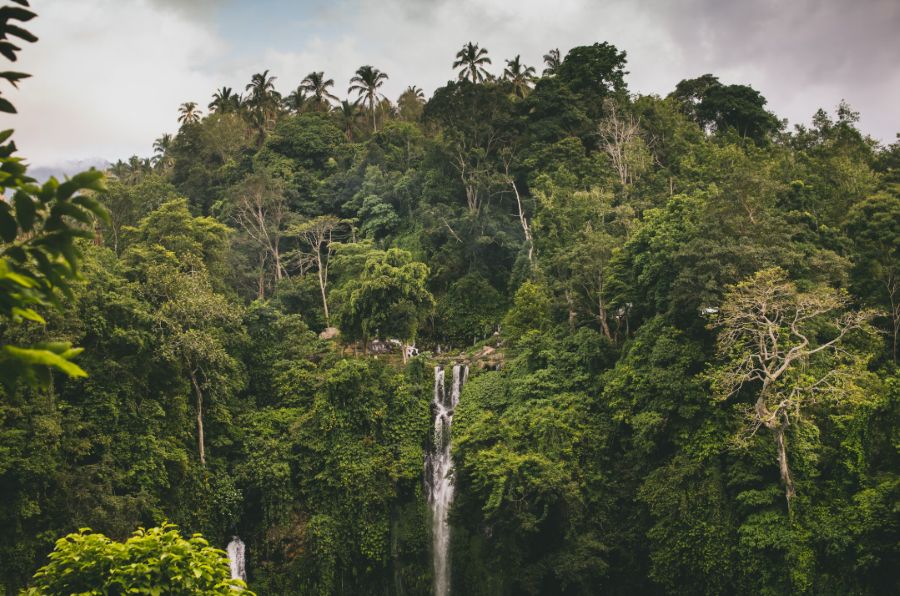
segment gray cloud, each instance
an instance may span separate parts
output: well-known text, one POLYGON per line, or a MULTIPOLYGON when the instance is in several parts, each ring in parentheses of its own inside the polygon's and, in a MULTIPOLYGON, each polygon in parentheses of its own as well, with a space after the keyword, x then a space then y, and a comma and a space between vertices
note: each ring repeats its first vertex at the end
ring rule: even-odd
POLYGON ((240 25, 242 35, 225 38, 216 28, 240 0, 38 0, 40 43, 28 52, 27 66, 37 75, 20 94, 19 143, 36 161, 100 155, 111 159, 148 151, 157 134, 174 128, 175 109, 181 101, 196 100, 204 106, 215 87, 225 84, 241 90, 252 73, 271 68, 282 91, 289 91, 309 70, 323 70, 336 80, 339 95, 358 66, 371 63, 391 75, 384 91, 394 99, 410 83, 423 87, 428 93, 454 76, 450 63, 462 44, 471 40, 489 48, 495 73, 502 70, 503 60, 520 53, 524 62, 541 68, 541 56, 548 50, 608 40, 629 53, 629 86, 633 92, 667 94, 680 79, 712 72, 728 83, 749 83, 766 95, 771 110, 795 123, 807 122, 818 107, 832 109, 844 98, 862 114, 862 129, 888 143, 900 129, 900 4, 897 0, 678 0, 347 0, 292 2, 284 0, 258 0, 240 25), (86 82, 79 72, 87 64, 101 65, 102 77, 86 82), (286 37, 270 33, 291 22, 286 37))
POLYGON ((166 11, 173 11, 191 18, 210 19, 216 15, 216 11, 228 3, 229 0, 149 0, 150 5, 166 11))

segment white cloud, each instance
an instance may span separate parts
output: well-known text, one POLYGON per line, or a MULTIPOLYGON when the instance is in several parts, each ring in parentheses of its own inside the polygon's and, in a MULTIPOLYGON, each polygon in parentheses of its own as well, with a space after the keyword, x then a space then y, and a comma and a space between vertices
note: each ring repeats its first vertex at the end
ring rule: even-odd
POLYGON ((224 44, 205 24, 186 18, 185 13, 143 1, 121 0, 46 0, 32 4, 39 16, 30 23, 30 28, 41 40, 24 48, 16 68, 34 74, 11 96, 20 113, 13 120, 19 149, 32 163, 51 164, 71 158, 93 156, 115 159, 137 153, 147 155, 155 138, 162 132, 176 128, 177 108, 181 102, 194 99, 204 105, 217 81, 205 67, 224 53, 224 44))

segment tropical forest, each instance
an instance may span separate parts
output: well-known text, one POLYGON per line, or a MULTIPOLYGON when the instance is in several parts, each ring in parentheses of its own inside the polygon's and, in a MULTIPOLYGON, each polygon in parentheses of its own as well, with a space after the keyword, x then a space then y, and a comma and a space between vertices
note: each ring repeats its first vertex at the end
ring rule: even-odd
MULTIPOLYGON (((350 80, 336 80, 310 63, 308 72, 258 71, 243 87, 222 87, 172 108, 172 131, 156 138, 152 152, 69 176, 36 178, 9 129, 0 135, 0 587, 5 594, 231 594, 288 595, 887 594, 900 592, 900 139, 883 143, 862 132, 853 106, 838 101, 789 126, 749 82, 689 72, 665 95, 630 91, 628 49, 601 40, 564 51, 548 48, 541 65, 494 53, 474 39, 436 65, 449 80, 430 94, 412 84, 396 98, 383 91, 393 73, 362 64, 350 80)), ((36 11, 23 0, 6 0, 0 11, 2 129, 16 128, 17 89, 30 83, 15 61, 42 43, 30 31, 36 11)))

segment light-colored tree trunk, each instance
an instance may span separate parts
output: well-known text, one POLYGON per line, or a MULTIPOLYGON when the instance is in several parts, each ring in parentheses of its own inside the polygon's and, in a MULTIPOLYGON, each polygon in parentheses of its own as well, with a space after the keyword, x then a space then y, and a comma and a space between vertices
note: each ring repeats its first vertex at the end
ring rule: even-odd
POLYGON ((571 291, 567 287, 564 293, 567 305, 568 311, 568 323, 570 328, 574 329, 576 321, 577 313, 575 309, 575 306, 571 291))
POLYGON ((323 305, 323 309, 326 326, 328 326, 330 320, 326 289, 327 279, 327 269, 323 274, 323 267, 321 263, 321 259, 319 259, 318 271, 317 271, 323 305))
POLYGON ((196 399, 196 413, 197 435, 200 464, 205 467, 206 463, 205 442, 203 422, 203 395, 196 376, 196 370, 191 370, 190 376, 196 399))
POLYGON ((514 180, 510 176, 509 182, 513 190, 516 199, 520 224, 522 228, 527 248, 527 255, 529 263, 533 268, 534 263, 533 261, 534 243, 530 227, 523 208, 521 197, 514 180))
POLYGON ((607 309, 602 297, 602 292, 598 299, 598 320, 600 324, 602 332, 607 339, 612 340, 613 338, 608 322, 608 316, 607 309))
POLYGON ((261 252, 259 262, 258 285, 258 299, 263 300, 265 297, 265 266, 266 254, 263 252, 261 252))
POLYGON ((774 438, 781 480, 784 487, 788 510, 791 511, 791 500, 796 495, 788 458, 785 431, 786 425, 785 421, 777 419, 766 406, 766 392, 764 387, 755 404, 756 415, 763 425, 772 431, 774 438))

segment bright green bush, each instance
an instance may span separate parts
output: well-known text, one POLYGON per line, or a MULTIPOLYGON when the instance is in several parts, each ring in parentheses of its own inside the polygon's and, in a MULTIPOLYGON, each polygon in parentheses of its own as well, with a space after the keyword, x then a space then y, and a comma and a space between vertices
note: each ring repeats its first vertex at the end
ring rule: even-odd
POLYGON ((84 528, 57 541, 55 550, 49 555, 50 562, 34 575, 34 586, 23 593, 30 596, 69 594, 95 595, 140 594, 232 594, 236 589, 250 595, 242 580, 231 580, 225 552, 211 547, 201 535, 197 534, 185 540, 174 525, 165 523, 159 527, 148 529, 140 528, 124 543, 116 542, 103 535, 84 528))

